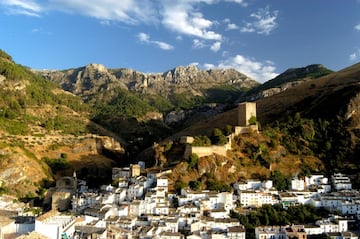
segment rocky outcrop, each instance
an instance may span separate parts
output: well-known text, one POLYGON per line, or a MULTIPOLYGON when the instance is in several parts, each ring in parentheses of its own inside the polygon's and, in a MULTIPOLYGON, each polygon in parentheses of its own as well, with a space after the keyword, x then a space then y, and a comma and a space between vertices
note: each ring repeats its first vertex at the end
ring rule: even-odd
POLYGON ((81 96, 86 102, 90 99, 93 94, 103 91, 108 91, 113 89, 119 87, 127 89, 127 87, 116 79, 116 77, 104 66, 100 64, 90 64, 84 67, 62 71, 46 70, 39 71, 42 76, 55 82, 61 86, 65 90, 81 96))
POLYGON ((242 97, 240 101, 254 101, 265 97, 269 97, 294 87, 308 81, 312 81, 322 76, 332 73, 333 72, 320 64, 313 64, 305 67, 297 68, 291 68, 287 70, 273 79, 268 81, 261 85, 249 91, 247 95, 242 97))
POLYGON ((30 192, 34 192, 41 181, 47 177, 44 167, 41 162, 31 157, 29 157, 23 149, 12 147, 13 148, 7 147, 0 150, 1 159, 0 162, 0 187, 8 193, 22 197, 27 195, 26 194, 30 192))
POLYGON ((83 99, 88 100, 94 92, 109 91, 118 87, 134 92, 152 94, 160 94, 166 97, 174 93, 190 92, 194 95, 203 95, 203 91, 212 87, 222 85, 230 85, 237 88, 251 88, 260 84, 245 75, 233 69, 224 69, 202 70, 193 65, 187 66, 180 66, 163 73, 144 73, 130 69, 108 69, 104 66, 99 64, 90 64, 84 67, 60 71, 38 71, 41 75, 61 85, 63 89, 83 97, 83 99))
POLYGON ((257 92, 248 96, 247 95, 246 101, 254 101, 265 97, 269 97, 287 90, 300 84, 304 83, 307 80, 300 80, 300 79, 298 80, 284 83, 276 87, 268 88, 257 92))

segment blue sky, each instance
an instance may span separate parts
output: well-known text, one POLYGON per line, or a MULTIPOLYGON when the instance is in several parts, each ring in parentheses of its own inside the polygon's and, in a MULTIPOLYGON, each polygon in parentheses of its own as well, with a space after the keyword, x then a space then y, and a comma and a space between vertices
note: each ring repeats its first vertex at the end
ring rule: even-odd
POLYGON ((0 48, 10 54, 17 63, 36 69, 64 69, 80 67, 90 63, 100 63, 109 68, 130 68, 144 72, 164 72, 177 66, 195 64, 201 69, 216 68, 234 68, 260 82, 271 79, 288 68, 301 67, 316 63, 322 64, 333 70, 339 70, 360 61, 360 0, 138 0, 0 0, 0 48))

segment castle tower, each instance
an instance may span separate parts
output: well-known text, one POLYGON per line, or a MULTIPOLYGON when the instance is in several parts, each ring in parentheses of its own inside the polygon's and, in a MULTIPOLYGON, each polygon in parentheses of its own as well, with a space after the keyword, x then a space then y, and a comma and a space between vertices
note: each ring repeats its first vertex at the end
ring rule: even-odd
POLYGON ((140 165, 136 164, 131 164, 130 166, 131 174, 130 172, 131 176, 132 177, 136 177, 140 175, 140 171, 141 171, 140 165))
POLYGON ((251 122, 249 122, 250 119, 255 117, 256 120, 256 103, 254 102, 243 102, 238 105, 238 126, 240 126, 244 127, 249 126, 251 122))

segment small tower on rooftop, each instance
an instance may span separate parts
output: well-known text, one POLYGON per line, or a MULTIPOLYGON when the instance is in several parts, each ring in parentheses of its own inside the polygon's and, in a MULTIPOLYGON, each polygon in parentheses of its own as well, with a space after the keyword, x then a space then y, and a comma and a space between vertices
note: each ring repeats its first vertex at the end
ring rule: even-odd
POLYGON ((243 102, 238 105, 238 125, 244 127, 251 125, 253 120, 256 125, 256 103, 254 102, 243 102))

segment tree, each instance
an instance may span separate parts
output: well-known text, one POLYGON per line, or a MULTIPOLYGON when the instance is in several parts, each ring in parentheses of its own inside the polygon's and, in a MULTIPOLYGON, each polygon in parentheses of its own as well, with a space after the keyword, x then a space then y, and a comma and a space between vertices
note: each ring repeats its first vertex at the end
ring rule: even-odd
POLYGON ((211 146, 211 141, 207 136, 201 135, 199 136, 195 136, 194 138, 194 142, 191 144, 194 146, 211 146))
POLYGON ((224 134, 227 136, 231 135, 233 132, 233 126, 229 125, 226 125, 224 129, 224 134))
POLYGON ((197 164, 199 159, 198 155, 193 153, 189 158, 188 161, 188 167, 189 169, 193 169, 197 164))
POLYGON ((189 185, 185 182, 179 180, 175 182, 175 189, 178 194, 182 193, 181 192, 181 188, 182 189, 188 186, 189 185))
POLYGON ((283 191, 288 189, 290 182, 290 178, 286 177, 284 174, 277 170, 271 172, 270 179, 273 180, 273 184, 276 189, 280 191, 283 191))
POLYGON ((195 180, 197 181, 191 181, 189 182, 189 186, 191 189, 196 191, 200 189, 201 183, 202 182, 195 180))
POLYGON ((212 144, 219 145, 223 145, 227 143, 228 142, 227 138, 220 129, 216 128, 214 128, 211 138, 211 140, 212 144))
POLYGON ((257 121, 257 118, 255 116, 251 116, 248 121, 249 125, 256 125, 257 121))

